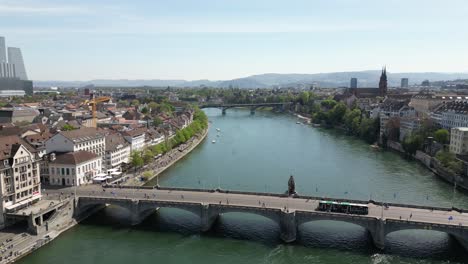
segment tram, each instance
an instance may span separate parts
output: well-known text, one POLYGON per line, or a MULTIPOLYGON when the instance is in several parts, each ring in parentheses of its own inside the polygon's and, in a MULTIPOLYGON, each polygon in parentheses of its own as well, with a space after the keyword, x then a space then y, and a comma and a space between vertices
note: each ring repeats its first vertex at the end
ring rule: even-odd
POLYGON ((316 209, 317 211, 321 211, 339 213, 353 214, 362 215, 367 215, 368 213, 368 206, 364 204, 358 204, 345 202, 325 201, 321 200, 323 201, 320 201, 318 206, 316 209))

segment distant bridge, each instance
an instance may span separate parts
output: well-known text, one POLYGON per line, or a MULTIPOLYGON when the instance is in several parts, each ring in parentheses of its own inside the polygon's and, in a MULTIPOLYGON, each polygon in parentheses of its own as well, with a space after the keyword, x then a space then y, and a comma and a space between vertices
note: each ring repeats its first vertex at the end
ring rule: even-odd
POLYGON ((93 187, 79 187, 76 196, 74 213, 78 216, 103 205, 110 204, 125 208, 131 212, 131 222, 135 225, 141 222, 148 216, 160 208, 169 207, 176 208, 188 211, 199 217, 201 221, 201 231, 209 231, 220 215, 224 213, 239 212, 255 214, 271 219, 279 225, 281 239, 287 243, 295 241, 299 226, 308 222, 323 220, 339 221, 354 224, 362 227, 369 232, 376 247, 381 249, 385 248, 385 237, 392 232, 417 229, 441 231, 453 236, 468 251, 468 211, 454 208, 435 208, 424 206, 397 204, 387 204, 389 208, 384 208, 383 204, 378 202, 332 199, 336 201, 344 201, 368 205, 369 211, 368 215, 358 215, 339 213, 315 211, 321 198, 304 196, 290 197, 281 194, 244 192, 233 191, 169 188, 135 187, 109 188, 104 189, 93 187))
POLYGON ((203 104, 198 107, 203 108, 217 108, 222 110, 222 114, 226 114, 226 110, 230 108, 250 108, 251 113, 254 114, 256 109, 257 109, 261 107, 272 107, 280 111, 285 111, 286 109, 292 102, 285 102, 283 103, 262 103, 240 104, 203 104))

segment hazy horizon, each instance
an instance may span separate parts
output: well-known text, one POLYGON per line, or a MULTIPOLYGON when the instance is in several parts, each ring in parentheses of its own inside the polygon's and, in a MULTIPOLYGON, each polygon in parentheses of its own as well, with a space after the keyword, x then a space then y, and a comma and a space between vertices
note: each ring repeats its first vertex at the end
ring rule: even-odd
POLYGON ((155 1, 143 0, 129 2, 122 0, 103 0, 98 2, 89 0, 46 0, 39 2, 31 0, 0 0, 0 36, 5 36, 7 46, 21 47, 28 76, 33 80, 85 81, 99 79, 160 80, 226 80, 267 73, 289 74, 294 73, 310 74, 317 73, 377 70, 386 64, 390 72, 430 72, 463 73, 468 72, 468 51, 468 34, 461 34, 468 25, 468 2, 461 0, 440 1, 436 0, 396 0, 392 1, 372 0, 331 0, 325 1, 293 0, 285 2, 278 0, 240 0, 236 1, 194 0, 155 1))

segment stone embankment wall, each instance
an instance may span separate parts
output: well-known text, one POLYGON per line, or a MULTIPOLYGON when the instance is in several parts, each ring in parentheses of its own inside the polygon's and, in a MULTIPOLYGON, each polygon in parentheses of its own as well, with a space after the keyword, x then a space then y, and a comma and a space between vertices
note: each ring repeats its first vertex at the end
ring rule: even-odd
MULTIPOLYGON (((457 186, 465 190, 468 190, 468 177, 461 177, 456 175, 452 172, 443 167, 436 158, 429 155, 423 152, 418 150, 415 155, 414 158, 423 164, 435 174, 444 180, 450 183, 455 184, 456 181, 457 186)), ((387 148, 388 147, 401 153, 405 153, 400 143, 388 140, 387 144, 387 148)))

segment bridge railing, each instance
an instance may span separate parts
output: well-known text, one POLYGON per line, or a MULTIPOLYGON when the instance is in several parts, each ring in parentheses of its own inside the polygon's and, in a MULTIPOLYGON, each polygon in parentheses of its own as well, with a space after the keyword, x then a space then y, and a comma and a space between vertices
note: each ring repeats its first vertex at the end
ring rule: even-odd
MULTIPOLYGON (((392 203, 379 201, 369 200, 364 200, 348 199, 328 197, 324 197, 301 195, 295 195, 291 198, 305 199, 316 200, 322 200, 331 201, 352 203, 363 204, 372 204, 380 206, 385 206, 383 205, 398 207, 421 209, 431 210, 446 211, 456 211, 460 213, 468 213, 468 209, 464 209, 455 207, 444 207, 436 206, 418 205, 410 204, 392 203)), ((137 186, 105 185, 105 188, 137 189, 145 189, 149 190, 154 189, 172 191, 182 191, 199 192, 203 192, 214 193, 214 192, 235 194, 244 195, 269 196, 272 197, 289 197, 286 193, 280 194, 282 193, 255 192, 231 190, 215 189, 186 188, 182 187, 139 186, 137 186)))

